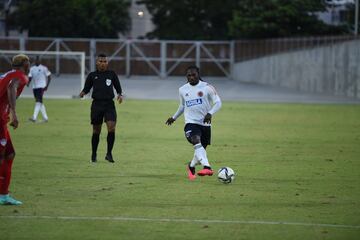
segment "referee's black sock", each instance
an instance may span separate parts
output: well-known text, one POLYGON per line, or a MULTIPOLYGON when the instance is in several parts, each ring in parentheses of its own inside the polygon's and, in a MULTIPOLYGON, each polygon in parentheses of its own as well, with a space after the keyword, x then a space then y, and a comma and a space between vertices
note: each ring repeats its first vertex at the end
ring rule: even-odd
POLYGON ((101 134, 97 133, 93 133, 92 138, 92 155, 96 155, 97 150, 99 142, 99 135, 101 134))
POLYGON ((107 139, 107 153, 111 154, 112 152, 113 147, 115 139, 115 132, 108 132, 107 139))

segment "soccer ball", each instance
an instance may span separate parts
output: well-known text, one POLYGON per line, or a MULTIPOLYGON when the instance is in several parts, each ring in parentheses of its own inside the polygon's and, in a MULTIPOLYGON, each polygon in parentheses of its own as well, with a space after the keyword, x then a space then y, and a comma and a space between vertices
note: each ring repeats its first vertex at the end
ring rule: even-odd
POLYGON ((233 170, 229 167, 223 167, 219 169, 218 174, 218 180, 223 183, 226 184, 228 184, 234 181, 235 177, 235 174, 233 170))

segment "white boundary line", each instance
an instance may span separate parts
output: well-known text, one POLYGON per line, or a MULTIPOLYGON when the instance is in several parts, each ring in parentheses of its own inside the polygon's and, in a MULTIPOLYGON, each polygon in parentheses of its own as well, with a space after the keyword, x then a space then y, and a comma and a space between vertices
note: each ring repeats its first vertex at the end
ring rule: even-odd
POLYGON ((264 225, 288 225, 299 226, 320 227, 339 228, 360 229, 360 225, 354 225, 332 224, 310 223, 278 221, 270 221, 232 220, 218 220, 196 219, 158 218, 126 217, 117 216, 109 217, 97 217, 91 216, 87 217, 75 216, 38 216, 24 215, 12 216, 8 215, 2 216, 0 214, 0 218, 5 219, 40 219, 63 220, 75 220, 98 221, 131 221, 164 222, 173 222, 196 223, 204 223, 211 224, 209 223, 220 224, 241 224, 264 225))

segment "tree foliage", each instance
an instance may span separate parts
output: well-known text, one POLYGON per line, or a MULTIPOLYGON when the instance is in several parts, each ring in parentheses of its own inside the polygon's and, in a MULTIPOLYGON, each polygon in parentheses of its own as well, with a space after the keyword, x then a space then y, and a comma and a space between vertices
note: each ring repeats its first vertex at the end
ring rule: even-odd
POLYGON ((22 30, 29 30, 29 36, 46 37, 78 37, 101 38, 108 38, 117 37, 118 32, 125 33, 129 30, 130 24, 129 8, 131 4, 129 0, 24 0, 19 2, 18 8, 10 17, 13 26, 22 30))
POLYGON ((237 38, 241 37, 252 38, 284 37, 291 36, 321 35, 328 34, 337 34, 345 30, 341 27, 336 27, 327 25, 317 18, 317 16, 313 13, 325 10, 325 6, 322 0, 294 0, 290 1, 286 0, 270 0, 266 1, 258 0, 242 0, 243 3, 233 12, 233 19, 229 23, 230 35, 237 38))
POLYGON ((142 0, 137 2, 146 4, 147 8, 153 17, 153 22, 155 25, 155 30, 147 35, 150 37, 154 37, 162 39, 228 39, 228 22, 231 18, 233 9, 235 9, 240 2, 239 0, 225 0, 221 1, 217 0, 183 0, 179 1, 169 0, 142 0))
MULTIPOLYGON (((355 4, 348 4, 347 6, 348 14, 346 16, 348 30, 349 28, 351 32, 354 32, 355 30, 355 4)), ((360 22, 360 15, 359 13, 358 19, 358 23, 360 22)), ((360 32, 360 25, 358 24, 358 32, 360 32)), ((360 9, 359 10, 360 12, 360 9)))
POLYGON ((279 37, 315 35, 328 34, 330 33, 335 34, 341 32, 343 29, 326 25, 313 14, 319 11, 325 11, 324 0, 213 0, 185 0, 181 1, 165 0, 141 0, 137 2, 146 4, 149 11, 153 16, 153 22, 156 27, 154 31, 148 34, 149 37, 154 37, 162 39, 212 39, 251 38, 270 38, 279 37))

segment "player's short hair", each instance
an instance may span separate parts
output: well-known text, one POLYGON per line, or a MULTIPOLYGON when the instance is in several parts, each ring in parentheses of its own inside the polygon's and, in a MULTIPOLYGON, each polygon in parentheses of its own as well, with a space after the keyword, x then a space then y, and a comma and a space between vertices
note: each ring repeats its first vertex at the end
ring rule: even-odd
POLYGON ((21 67, 23 66, 25 62, 29 62, 30 61, 28 56, 24 54, 17 54, 19 55, 15 55, 12 59, 12 67, 21 67))
POLYGON ((186 72, 189 70, 192 70, 193 69, 197 71, 199 75, 200 73, 200 69, 195 65, 191 65, 187 67, 186 72))
POLYGON ((97 58, 105 58, 108 56, 106 54, 102 53, 101 53, 97 55, 97 58))

